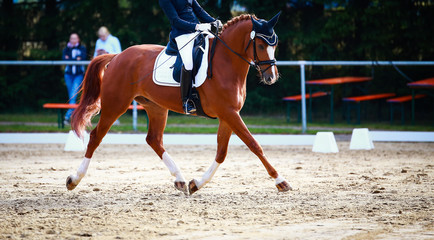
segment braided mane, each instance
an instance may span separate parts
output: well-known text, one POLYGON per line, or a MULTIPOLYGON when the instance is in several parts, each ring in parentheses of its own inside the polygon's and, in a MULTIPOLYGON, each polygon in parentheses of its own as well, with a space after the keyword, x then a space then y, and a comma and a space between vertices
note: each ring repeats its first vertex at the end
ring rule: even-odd
POLYGON ((234 17, 225 24, 224 25, 221 33, 222 35, 224 31, 232 26, 237 24, 238 23, 243 21, 250 20, 252 16, 255 19, 259 19, 254 15, 247 14, 243 14, 239 16, 234 17))

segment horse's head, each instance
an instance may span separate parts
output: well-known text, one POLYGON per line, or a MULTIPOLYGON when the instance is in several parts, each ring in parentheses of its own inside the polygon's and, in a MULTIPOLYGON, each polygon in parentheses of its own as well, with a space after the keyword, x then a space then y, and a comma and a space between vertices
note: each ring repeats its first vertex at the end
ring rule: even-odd
POLYGON ((253 26, 252 31, 250 35, 250 39, 246 49, 250 46, 250 43, 254 43, 252 45, 253 50, 249 51, 249 55, 252 54, 251 59, 254 59, 254 63, 260 74, 261 81, 266 84, 270 85, 276 82, 279 76, 277 68, 275 65, 276 62, 275 57, 275 50, 277 46, 278 41, 278 37, 274 31, 274 27, 276 24, 280 15, 280 11, 278 14, 274 16, 271 20, 267 21, 262 19, 256 19, 253 17, 251 18, 253 26))

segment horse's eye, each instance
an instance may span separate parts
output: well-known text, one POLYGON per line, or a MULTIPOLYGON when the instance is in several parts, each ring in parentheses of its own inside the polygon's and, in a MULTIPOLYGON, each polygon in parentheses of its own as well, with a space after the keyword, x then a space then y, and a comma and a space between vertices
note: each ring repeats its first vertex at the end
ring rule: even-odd
POLYGON ((264 45, 260 44, 259 43, 259 48, 260 50, 264 50, 265 49, 264 45))

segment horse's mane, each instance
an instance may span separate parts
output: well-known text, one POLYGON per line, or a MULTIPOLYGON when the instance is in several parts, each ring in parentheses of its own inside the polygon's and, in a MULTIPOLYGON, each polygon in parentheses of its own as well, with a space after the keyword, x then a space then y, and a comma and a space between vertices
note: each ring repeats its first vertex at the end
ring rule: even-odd
POLYGON ((243 14, 239 16, 234 17, 225 24, 224 25, 221 33, 222 35, 224 31, 232 26, 237 24, 238 23, 243 21, 250 20, 252 16, 255 19, 259 19, 254 15, 247 14, 243 14))

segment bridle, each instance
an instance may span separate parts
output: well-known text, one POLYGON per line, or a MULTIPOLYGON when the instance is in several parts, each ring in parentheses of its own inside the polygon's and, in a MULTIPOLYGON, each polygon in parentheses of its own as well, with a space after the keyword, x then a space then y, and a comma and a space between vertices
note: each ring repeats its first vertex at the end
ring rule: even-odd
POLYGON ((259 72, 260 70, 261 75, 276 64, 276 59, 272 59, 263 61, 260 61, 258 55, 257 56, 256 43, 256 37, 261 34, 257 34, 254 30, 252 30, 250 35, 250 39, 245 49, 245 51, 246 53, 250 43, 253 43, 254 66, 259 72), (265 70, 261 70, 260 67, 262 65, 269 65, 265 70))
POLYGON ((263 61, 260 61, 258 55, 257 56, 256 43, 256 39, 260 34, 256 33, 253 29, 253 26, 250 35, 250 39, 244 51, 246 53, 248 48, 250 45, 250 43, 253 43, 253 55, 254 59, 253 62, 249 61, 240 54, 235 51, 230 47, 220 38, 218 34, 218 29, 216 32, 212 31, 211 32, 217 40, 218 40, 228 49, 233 53, 239 57, 244 61, 257 70, 262 75, 270 68, 276 65, 276 59, 272 59, 263 61), (270 65, 265 69, 263 70, 259 67, 262 65, 270 65))

